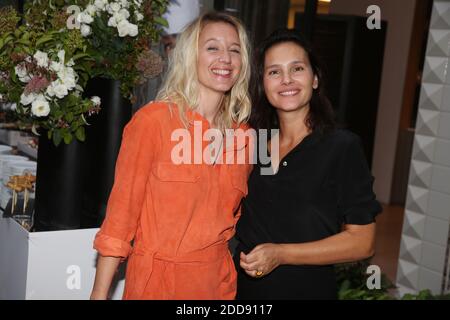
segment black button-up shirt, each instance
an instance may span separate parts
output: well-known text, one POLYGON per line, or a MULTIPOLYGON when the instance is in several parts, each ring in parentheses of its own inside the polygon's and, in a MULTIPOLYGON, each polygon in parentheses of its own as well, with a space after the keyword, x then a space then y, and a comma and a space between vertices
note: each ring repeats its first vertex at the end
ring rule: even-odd
MULTIPOLYGON (((268 243, 299 243, 315 241, 331 236, 341 231, 343 224, 369 224, 375 221, 375 216, 382 210, 372 190, 373 178, 370 172, 358 137, 349 131, 340 129, 326 135, 314 132, 306 137, 280 161, 278 172, 274 175, 261 175, 261 163, 255 165, 248 182, 249 192, 242 204, 242 215, 238 223, 236 236, 240 243, 238 251, 250 252, 257 244, 268 243)), ((310 270, 315 266, 304 268, 295 266, 281 266, 267 276, 257 280, 269 281, 271 277, 283 281, 284 276, 276 277, 289 267, 299 270, 310 270)), ((314 277, 308 277, 314 283, 314 277)), ((316 287, 320 281, 315 283, 316 287)))

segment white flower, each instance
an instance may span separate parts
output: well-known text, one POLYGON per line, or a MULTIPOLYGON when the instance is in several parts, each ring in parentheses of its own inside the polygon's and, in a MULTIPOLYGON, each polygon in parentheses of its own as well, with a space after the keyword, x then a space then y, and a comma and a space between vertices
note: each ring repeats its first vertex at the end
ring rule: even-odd
POLYGON ((40 94, 35 101, 33 101, 31 109, 32 114, 38 117, 43 117, 47 116, 50 112, 50 107, 48 102, 42 94, 40 94))
POLYGON ((64 98, 68 93, 68 89, 66 85, 61 81, 57 80, 52 83, 54 92, 56 97, 57 97, 60 99, 64 98))
POLYGON ((46 90, 46 94, 50 97, 56 96, 55 95, 54 87, 53 83, 49 85, 46 90))
POLYGON ((107 25, 111 27, 117 27, 117 21, 115 16, 113 16, 109 18, 107 25))
POLYGON ((57 73, 59 80, 61 84, 64 84, 67 89, 68 90, 72 90, 76 85, 76 74, 72 68, 68 67, 64 67, 57 73))
POLYGON ((75 65, 75 63, 73 59, 71 58, 66 64, 66 66, 71 67, 75 65))
POLYGON ((77 14, 75 18, 76 22, 81 23, 83 22, 83 15, 82 17, 83 12, 81 12, 77 14))
POLYGON ((77 84, 75 87, 75 90, 71 93, 74 95, 78 97, 81 97, 82 92, 84 91, 82 87, 81 86, 77 84))
POLYGON ((74 77, 75 75, 76 74, 74 69, 70 66, 68 66, 66 65, 59 73, 58 71, 58 75, 61 79, 62 78, 69 76, 74 77))
POLYGON ((139 21, 143 20, 144 16, 140 13, 136 11, 135 14, 136 20, 139 21))
POLYGON ((48 54, 39 50, 33 55, 34 59, 36 59, 37 63, 38 66, 46 68, 48 67, 49 60, 48 58, 48 54))
POLYGON ((127 20, 123 20, 118 23, 117 27, 119 34, 120 37, 124 37, 128 35, 129 29, 129 22, 127 20))
POLYGON ((118 15, 119 15, 125 19, 128 19, 130 16, 130 14, 128 10, 126 9, 121 9, 118 11, 118 15))
POLYGON ((95 5, 89 4, 86 8, 86 10, 85 11, 92 17, 96 14, 97 8, 95 5))
POLYGON ((134 3, 138 8, 141 7, 142 1, 140 0, 135 0, 133 1, 134 3))
POLYGON ((58 72, 62 69, 63 65, 63 64, 58 62, 52 61, 50 64, 50 70, 55 71, 53 72, 58 72))
POLYGON ((80 30, 81 33, 83 37, 86 37, 91 34, 91 28, 90 26, 86 24, 82 24, 80 30))
MULTIPOLYGON (((119 22, 120 22, 127 19, 126 15, 122 13, 119 11, 120 12, 115 12, 112 17, 113 19, 114 17, 115 23, 116 25, 111 25, 115 27, 116 27, 119 22)), ((114 24, 114 22, 110 23, 113 24, 114 24)), ((129 17, 129 14, 127 11, 128 15, 129 17)), ((108 22, 109 24, 109 21, 108 22)))
POLYGON ((35 93, 31 93, 27 95, 26 96, 23 92, 20 97, 20 103, 25 106, 31 103, 36 100, 37 96, 35 93))
POLYGON ((128 32, 131 37, 134 37, 138 35, 138 26, 134 24, 130 23, 129 24, 129 32, 128 32))
POLYGON ((54 81, 48 86, 46 91, 47 95, 51 97, 55 96, 60 99, 64 98, 72 88, 73 88, 77 85, 73 77, 72 79, 66 77, 64 80, 60 79, 58 79, 54 81))
POLYGON ((118 23, 117 27, 119 34, 120 37, 124 37, 128 35, 132 36, 133 37, 137 35, 138 33, 138 29, 137 25, 135 25, 126 20, 123 20, 118 23))
POLYGON ((121 4, 123 8, 129 8, 130 4, 128 0, 121 0, 121 4))
POLYGON ((91 97, 91 101, 93 102, 94 106, 99 106, 101 104, 101 100, 100 97, 96 96, 92 96, 94 97, 91 97))
POLYGON ((11 109, 9 110, 16 111, 17 107, 17 104, 16 103, 12 103, 12 105, 11 103, 9 107, 11 109))
POLYGON ((96 7, 100 10, 104 11, 105 9, 106 4, 108 3, 107 0, 95 0, 94 5, 96 7))
POLYGON ((25 67, 26 66, 21 65, 17 65, 16 67, 15 65, 15 72, 21 82, 25 82, 25 83, 30 81, 31 79, 31 75, 28 75, 28 73, 25 67))
POLYGON ((75 87, 77 80, 77 75, 73 68, 69 67, 63 67, 58 73, 58 78, 64 83, 69 87, 69 90, 75 88, 75 87))
POLYGON ((27 83, 35 76, 32 74, 28 75, 27 75, 24 77, 19 78, 20 81, 26 83, 27 83))
POLYGON ((27 71, 22 65, 19 65, 15 66, 15 72, 18 77, 25 77, 27 75, 27 71))
POLYGON ((57 55, 59 59, 60 63, 64 64, 65 58, 65 50, 60 50, 57 55))
MULTIPOLYGON (((84 23, 89 24, 93 22, 93 20, 94 20, 92 15, 87 11, 83 12, 85 13, 83 17, 84 23)), ((95 15, 95 12, 94 13, 95 15)))
POLYGON ((115 13, 113 12, 118 12, 121 8, 120 4, 116 2, 113 2, 106 6, 106 8, 108 12, 108 13, 113 14, 115 13))
POLYGON ((77 19, 76 17, 77 22, 82 23, 89 24, 93 22, 93 17, 85 10, 77 15, 77 19))

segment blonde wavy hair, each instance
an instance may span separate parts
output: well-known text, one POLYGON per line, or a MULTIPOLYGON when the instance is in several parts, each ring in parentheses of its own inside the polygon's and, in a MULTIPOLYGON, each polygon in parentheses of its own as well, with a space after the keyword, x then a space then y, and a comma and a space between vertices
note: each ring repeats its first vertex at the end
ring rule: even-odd
POLYGON ((183 32, 178 36, 176 45, 169 59, 169 65, 167 74, 161 87, 157 95, 156 100, 163 101, 176 104, 178 108, 180 117, 186 127, 190 125, 186 115, 186 108, 193 110, 197 109, 199 105, 199 86, 197 70, 198 48, 199 35, 203 28, 209 23, 223 22, 232 25, 237 31, 239 38, 241 50, 241 69, 238 78, 230 91, 226 93, 222 101, 216 121, 218 128, 222 130, 233 127, 234 124, 239 125, 248 121, 251 110, 251 105, 249 93, 250 67, 250 48, 247 34, 241 22, 233 16, 223 13, 212 12, 204 14, 189 24, 183 32))

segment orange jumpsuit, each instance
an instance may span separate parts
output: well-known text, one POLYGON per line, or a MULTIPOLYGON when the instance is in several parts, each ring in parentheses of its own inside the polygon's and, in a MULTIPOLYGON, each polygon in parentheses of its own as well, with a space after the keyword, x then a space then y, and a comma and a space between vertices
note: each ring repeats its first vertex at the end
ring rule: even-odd
MULTIPOLYGON (((103 256, 128 258, 123 299, 234 299, 236 291, 236 272, 228 247, 228 240, 235 234, 235 225, 240 214, 239 207, 241 199, 247 194, 247 181, 251 168, 249 164, 175 164, 171 161, 172 148, 180 141, 171 141, 171 136, 175 129, 185 128, 178 115, 178 107, 161 102, 154 102, 140 109, 124 129, 122 144, 116 165, 115 180, 108 202, 106 217, 94 240, 94 248, 103 256)), ((208 121, 195 112, 187 110, 187 118, 196 123, 188 128, 193 140, 195 127, 200 125, 203 132, 210 127, 208 121)), ((221 148, 223 154, 239 152, 239 146, 221 148)), ((201 146, 203 150, 210 142, 206 141, 201 146)), ((248 151, 250 142, 242 150, 248 151)), ((241 129, 249 128, 242 124, 241 129)))

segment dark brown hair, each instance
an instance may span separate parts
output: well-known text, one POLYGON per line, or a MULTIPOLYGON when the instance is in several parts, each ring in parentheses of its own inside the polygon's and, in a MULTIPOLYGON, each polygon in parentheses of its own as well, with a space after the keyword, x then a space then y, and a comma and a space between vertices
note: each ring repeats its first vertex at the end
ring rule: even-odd
POLYGON ((255 52, 250 89, 252 100, 252 113, 250 119, 250 125, 256 129, 279 129, 279 124, 278 117, 275 109, 268 100, 264 91, 264 68, 265 56, 268 50, 274 46, 281 43, 291 42, 296 44, 305 50, 309 59, 314 74, 318 80, 318 88, 314 90, 310 103, 310 109, 306 121, 307 127, 314 131, 318 131, 322 133, 328 132, 335 128, 334 112, 331 103, 325 94, 322 70, 319 60, 308 41, 296 30, 284 29, 280 29, 274 32, 259 45, 255 52))

